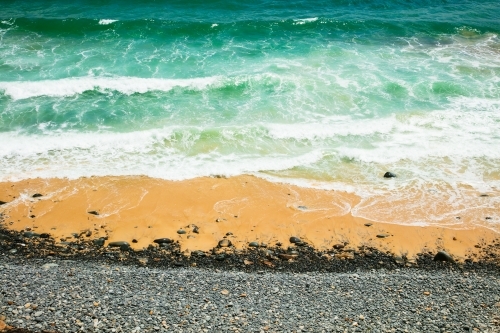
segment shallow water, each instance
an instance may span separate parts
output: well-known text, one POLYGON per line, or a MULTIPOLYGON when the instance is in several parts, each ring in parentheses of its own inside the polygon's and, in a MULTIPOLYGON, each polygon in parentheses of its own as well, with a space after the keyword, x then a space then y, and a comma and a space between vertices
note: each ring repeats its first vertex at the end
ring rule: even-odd
POLYGON ((420 1, 418 5, 400 1, 257 1, 250 4, 239 1, 83 1, 72 2, 4 1, 0 20, 0 180, 17 180, 34 177, 76 177, 96 175, 141 175, 178 180, 217 174, 234 175, 249 173, 308 186, 352 191, 366 198, 366 207, 352 212, 366 218, 403 223, 419 223, 447 219, 454 222, 455 215, 482 209, 492 216, 486 223, 500 223, 500 38, 500 3, 496 1, 420 1), (400 218, 379 199, 416 203, 408 209, 422 211, 418 218, 400 218), (457 208, 435 217, 432 212, 439 201, 452 201, 457 208), (381 177, 389 169, 399 177, 390 181, 381 177), (489 200, 477 199, 480 193, 490 193, 489 200))

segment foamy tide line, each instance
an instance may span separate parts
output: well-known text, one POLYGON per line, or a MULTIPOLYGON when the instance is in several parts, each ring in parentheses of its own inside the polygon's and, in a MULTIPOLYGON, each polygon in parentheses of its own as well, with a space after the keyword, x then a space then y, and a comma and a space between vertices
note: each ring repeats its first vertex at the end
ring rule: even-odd
POLYGON ((77 78, 68 78, 56 80, 28 81, 0 82, 0 90, 15 100, 24 99, 41 96, 59 97, 70 96, 88 91, 96 90, 100 91, 111 90, 118 91, 124 94, 145 93, 149 91, 169 91, 176 87, 189 88, 197 90, 201 90, 218 82, 219 77, 210 77, 186 79, 165 79, 149 78, 127 77, 79 77, 77 78))

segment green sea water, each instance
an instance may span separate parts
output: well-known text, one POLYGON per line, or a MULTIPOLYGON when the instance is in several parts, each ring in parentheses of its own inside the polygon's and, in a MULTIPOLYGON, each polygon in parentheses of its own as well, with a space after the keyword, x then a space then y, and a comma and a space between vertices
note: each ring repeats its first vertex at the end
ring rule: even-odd
MULTIPOLYGON (((229 176, 247 174, 303 185, 356 192, 367 202, 351 212, 363 217, 379 196, 400 200, 433 203, 438 197, 455 202, 451 217, 473 205, 498 212, 487 223, 500 223, 500 199, 493 196, 486 204, 466 201, 471 192, 500 193, 500 1, 323 1, 317 0, 267 1, 105 1, 2 1, 0 13, 0 180, 16 180, 37 177, 76 177, 98 175, 140 175, 177 180, 221 174, 229 176), (388 170, 399 176, 388 181, 381 176, 388 170)), ((434 219, 439 207, 430 206, 426 221, 434 219)), ((370 218, 388 220, 395 212, 391 211, 370 218)))

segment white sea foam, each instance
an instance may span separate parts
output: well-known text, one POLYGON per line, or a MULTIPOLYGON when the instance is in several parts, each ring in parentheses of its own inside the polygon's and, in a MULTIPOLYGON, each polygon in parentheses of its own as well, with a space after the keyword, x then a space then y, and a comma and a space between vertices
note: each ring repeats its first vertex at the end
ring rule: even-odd
POLYGON ((315 18, 296 19, 294 19, 294 24, 298 25, 302 25, 308 23, 314 22, 318 20, 318 17, 313 17, 315 18))
POLYGON ((98 24, 101 25, 108 25, 118 21, 119 20, 107 19, 103 19, 99 20, 98 24))
POLYGON ((127 77, 80 77, 76 78, 68 78, 56 80, 28 81, 0 82, 0 90, 15 100, 43 96, 59 97, 70 96, 93 90, 102 91, 109 90, 118 91, 128 95, 136 93, 145 93, 149 91, 169 91, 176 87, 190 88, 200 90, 217 83, 219 79, 218 77, 210 77, 187 79, 163 79, 149 78, 127 77))

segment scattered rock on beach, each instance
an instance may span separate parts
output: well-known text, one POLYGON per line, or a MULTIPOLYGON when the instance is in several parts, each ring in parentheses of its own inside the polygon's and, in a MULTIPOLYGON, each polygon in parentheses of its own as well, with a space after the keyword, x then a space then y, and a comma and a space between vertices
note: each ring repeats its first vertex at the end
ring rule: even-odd
POLYGON ((346 246, 343 244, 336 244, 332 247, 335 249, 340 250, 338 249, 342 249, 346 246))
POLYGON ((182 229, 180 229, 176 232, 179 234, 186 234, 186 231, 182 229))
POLYGON ((389 234, 385 233, 381 234, 377 234, 376 237, 379 238, 386 238, 390 236, 389 234))
POLYGON ((227 247, 231 246, 231 241, 227 239, 222 239, 224 240, 220 240, 218 244, 219 247, 227 247))
POLYGON ((455 263, 455 261, 447 252, 443 251, 439 251, 434 257, 434 261, 444 261, 446 262, 455 263))
POLYGON ((98 238, 100 239, 95 239, 93 240, 93 244, 95 244, 95 245, 100 247, 104 246, 105 240, 104 238, 98 238))
POLYGON ((249 245, 251 247, 259 247, 259 243, 255 241, 254 242, 250 242, 249 245))
POLYGON ((369 227, 373 225, 372 223, 365 223, 364 226, 369 227))
POLYGON ((88 214, 96 215, 96 216, 100 214, 96 211, 94 210, 91 211, 88 211, 88 214))
POLYGON ((168 244, 172 243, 172 240, 168 238, 158 238, 160 239, 156 239, 152 242, 159 244, 168 244))
POLYGON ((5 204, 9 202, 1 201, 0 199, 0 205, 4 205, 5 204))
POLYGON ((291 242, 289 243, 297 244, 295 243, 300 243, 302 242, 300 238, 292 236, 293 237, 290 237, 289 241, 291 242))
POLYGON ((130 247, 130 244, 128 242, 124 241, 117 241, 113 242, 110 242, 108 245, 111 247, 130 247))
POLYGON ((393 173, 391 172, 386 172, 383 177, 386 178, 393 178, 397 176, 393 173))
POLYGON ((27 238, 35 238, 40 237, 40 234, 30 231, 28 231, 23 233, 23 236, 27 238))
POLYGON ((32 198, 36 198, 44 196, 43 195, 39 193, 36 193, 32 195, 32 198))

